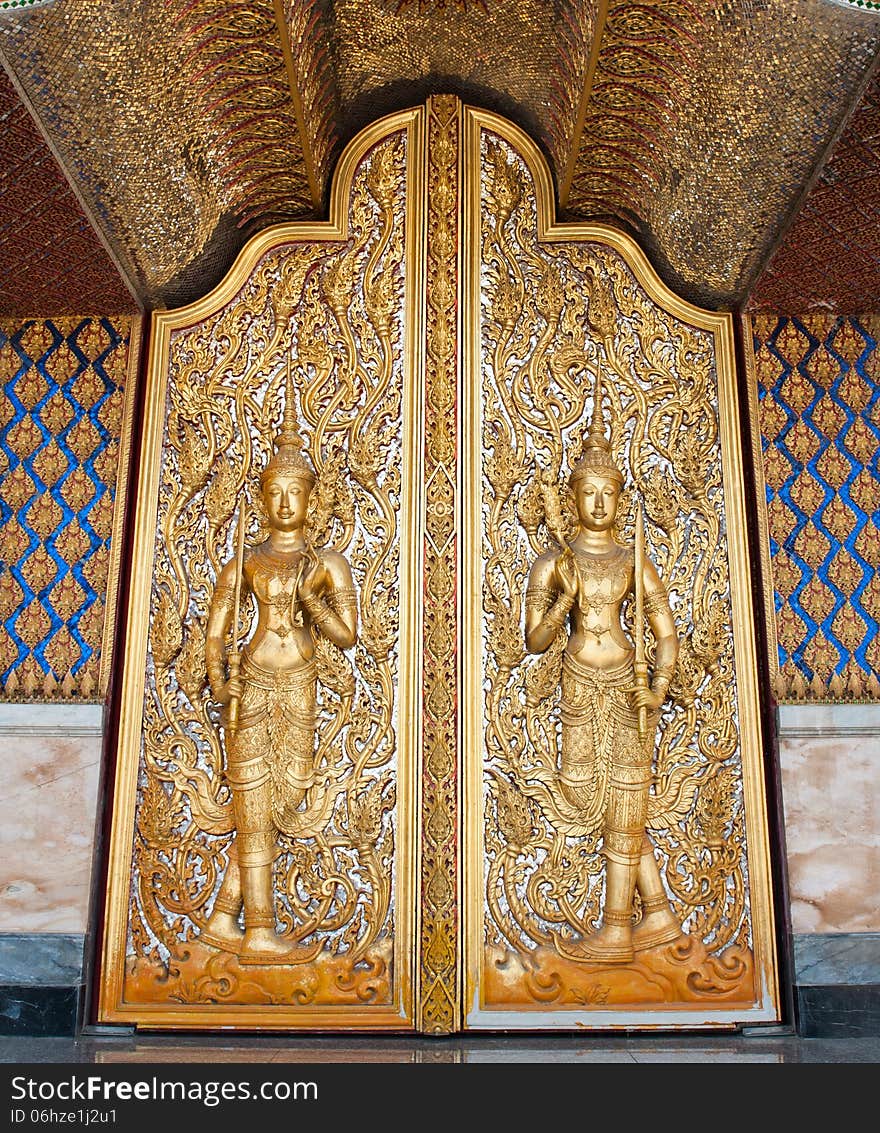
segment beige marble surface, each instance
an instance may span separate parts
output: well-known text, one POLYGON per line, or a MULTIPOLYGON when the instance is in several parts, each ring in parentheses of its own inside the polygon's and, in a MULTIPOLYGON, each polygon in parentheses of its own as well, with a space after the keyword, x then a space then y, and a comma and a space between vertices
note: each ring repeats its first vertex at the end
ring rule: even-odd
MULTIPOLYGON (((101 749, 101 710, 98 706, 72 707, 0 705, 0 933, 83 933, 87 926, 101 749)), ((798 933, 880 932, 880 709, 782 709, 780 716, 780 749, 793 932, 798 933)))
POLYGON ((793 932, 797 933, 880 932, 880 732, 876 714, 855 706, 849 712, 839 705, 832 720, 828 712, 805 713, 803 709, 781 714, 780 755, 793 932))
POLYGON ((71 712, 70 707, 3 705, 0 709, 0 751, 3 760, 0 775, 0 933, 80 933, 86 930, 101 749, 101 709, 87 705, 82 712, 71 712))

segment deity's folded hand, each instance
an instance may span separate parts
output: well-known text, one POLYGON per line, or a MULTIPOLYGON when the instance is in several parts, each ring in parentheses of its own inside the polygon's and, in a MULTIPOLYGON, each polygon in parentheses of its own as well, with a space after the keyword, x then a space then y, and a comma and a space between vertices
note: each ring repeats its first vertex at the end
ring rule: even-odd
POLYGON ((628 690, 632 705, 635 709, 644 708, 651 710, 659 708, 663 703, 665 699, 665 689, 661 690, 656 690, 650 687, 639 686, 631 686, 628 690))
POLYGON ((304 603, 320 596, 329 587, 330 581, 329 572, 320 558, 316 557, 309 565, 299 580, 297 595, 304 603))
POLYGON ((229 704, 233 699, 240 700, 242 695, 244 686, 242 680, 238 676, 234 676, 216 687, 212 685, 212 694, 215 700, 219 703, 225 705, 229 704))
POLYGON ((576 597, 578 589, 578 579, 577 568, 571 549, 567 548, 556 558, 555 569, 556 580, 560 593, 573 601, 576 597))

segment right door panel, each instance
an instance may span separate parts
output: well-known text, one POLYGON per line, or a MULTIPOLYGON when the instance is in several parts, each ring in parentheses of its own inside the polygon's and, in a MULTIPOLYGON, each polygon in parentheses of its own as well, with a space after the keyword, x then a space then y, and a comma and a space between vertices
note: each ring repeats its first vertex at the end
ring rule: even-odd
POLYGON ((465 883, 465 1026, 472 1029, 625 1028, 728 1026, 780 1018, 776 959, 731 318, 691 307, 662 286, 635 243, 608 228, 553 224, 551 188, 543 161, 527 138, 493 114, 465 110, 465 340, 461 399, 465 434, 461 488, 464 510, 462 632, 465 883), (607 492, 605 504, 593 503, 593 489, 607 492))

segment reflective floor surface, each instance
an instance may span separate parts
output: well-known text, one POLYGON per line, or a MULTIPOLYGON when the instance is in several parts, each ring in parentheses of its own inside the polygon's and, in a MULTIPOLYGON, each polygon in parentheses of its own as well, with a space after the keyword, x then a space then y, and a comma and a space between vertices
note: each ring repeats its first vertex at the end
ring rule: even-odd
POLYGON ((0 1063, 90 1063, 94 1064, 169 1063, 396 1063, 400 1064, 573 1063, 872 1063, 880 1061, 880 1038, 802 1038, 788 1034, 708 1036, 703 1035, 616 1037, 590 1036, 472 1036, 441 1039, 376 1036, 163 1036, 141 1034, 68 1038, 0 1037, 0 1063))

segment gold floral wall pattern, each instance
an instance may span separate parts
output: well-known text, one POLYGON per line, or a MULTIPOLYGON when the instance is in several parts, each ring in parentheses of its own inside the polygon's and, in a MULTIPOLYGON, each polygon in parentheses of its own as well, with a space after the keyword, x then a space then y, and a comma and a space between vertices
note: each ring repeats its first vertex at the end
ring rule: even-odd
POLYGON ((101 702, 107 689, 117 581, 111 563, 116 548, 117 488, 123 489, 127 458, 125 392, 131 364, 137 362, 139 326, 129 317, 7 321, 0 325, 0 525, 0 684, 3 700, 101 702))
POLYGON ((784 702, 857 702, 880 700, 880 587, 876 567, 880 557, 880 526, 878 457, 880 388, 877 345, 880 326, 875 315, 847 318, 817 313, 796 318, 757 314, 750 319, 753 392, 757 395, 761 474, 765 488, 767 538, 772 594, 767 594, 768 622, 775 636, 770 659, 777 697, 784 702))

